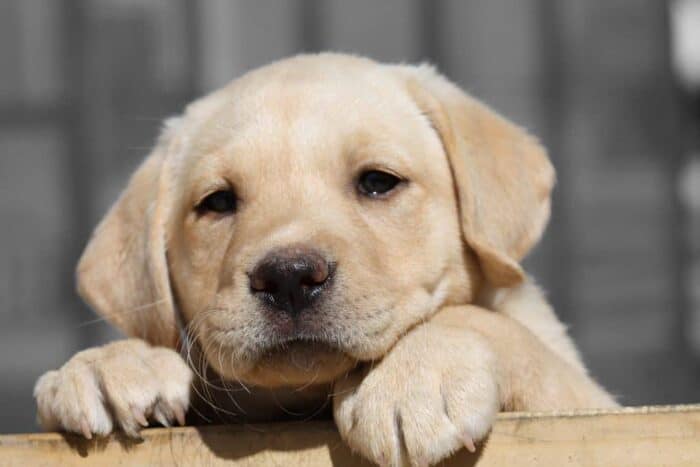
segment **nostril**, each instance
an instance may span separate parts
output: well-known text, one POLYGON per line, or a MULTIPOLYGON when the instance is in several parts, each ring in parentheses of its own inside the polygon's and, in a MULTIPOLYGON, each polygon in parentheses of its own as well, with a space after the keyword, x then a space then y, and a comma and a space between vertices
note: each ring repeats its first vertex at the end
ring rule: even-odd
POLYGON ((317 270, 315 274, 312 277, 314 281, 318 284, 324 283, 327 280, 329 276, 329 270, 328 266, 325 262, 322 267, 322 269, 317 270))
POLYGON ((305 288, 311 288, 316 287, 322 284, 324 282, 315 280, 313 277, 309 276, 307 277, 303 277, 301 280, 300 285, 305 288))
POLYGON ((302 276, 301 281, 301 286, 316 287, 321 285, 329 278, 329 267, 327 262, 323 260, 316 260, 308 269, 308 273, 302 276))
POLYGON ((255 271, 251 274, 249 274, 250 287, 255 291, 261 292, 268 290, 268 282, 257 272, 259 271, 255 271))
POLYGON ((329 263, 322 255, 315 251, 306 249, 293 248, 274 251, 265 256, 248 275, 251 292, 261 300, 271 306, 287 313, 295 314, 307 307, 321 295, 334 271, 334 263, 329 263))

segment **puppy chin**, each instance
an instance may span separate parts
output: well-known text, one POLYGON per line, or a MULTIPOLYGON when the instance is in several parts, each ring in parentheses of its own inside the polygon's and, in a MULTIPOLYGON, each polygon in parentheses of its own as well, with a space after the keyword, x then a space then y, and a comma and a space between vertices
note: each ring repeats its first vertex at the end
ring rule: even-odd
POLYGON ((302 387, 329 383, 351 370, 358 362, 339 350, 321 342, 294 341, 266 350, 254 361, 248 361, 243 371, 235 371, 231 368, 220 368, 217 363, 211 362, 220 375, 234 380, 238 380, 251 385, 265 387, 302 387))

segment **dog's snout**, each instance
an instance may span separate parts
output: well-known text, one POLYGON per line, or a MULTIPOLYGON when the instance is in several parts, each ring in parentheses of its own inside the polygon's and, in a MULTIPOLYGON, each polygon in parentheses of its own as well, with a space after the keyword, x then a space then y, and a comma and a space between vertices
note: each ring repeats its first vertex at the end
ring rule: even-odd
POLYGON ((282 249, 269 253, 257 264, 250 275, 250 285, 252 292, 260 298, 274 307, 291 315, 295 315, 308 306, 320 296, 332 273, 332 266, 319 252, 306 248, 297 247, 282 249))

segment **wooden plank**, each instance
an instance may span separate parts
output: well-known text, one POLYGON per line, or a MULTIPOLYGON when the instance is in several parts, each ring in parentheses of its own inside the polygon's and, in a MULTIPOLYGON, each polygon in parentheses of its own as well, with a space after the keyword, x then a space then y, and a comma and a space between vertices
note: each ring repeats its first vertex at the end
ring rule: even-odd
MULTIPOLYGON (((118 436, 105 439, 88 441, 76 436, 52 433, 10 435, 0 436, 0 466, 97 465, 165 466, 170 465, 246 466, 273 465, 300 466, 339 466, 366 465, 347 448, 330 422, 300 422, 260 425, 241 425, 150 429, 143 432, 143 442, 135 443, 118 436)), ((513 413, 500 415, 487 442, 474 455, 462 450, 445 465, 492 466, 636 466, 700 466, 700 405, 684 406, 630 408, 614 411, 601 411, 546 414, 513 413)))

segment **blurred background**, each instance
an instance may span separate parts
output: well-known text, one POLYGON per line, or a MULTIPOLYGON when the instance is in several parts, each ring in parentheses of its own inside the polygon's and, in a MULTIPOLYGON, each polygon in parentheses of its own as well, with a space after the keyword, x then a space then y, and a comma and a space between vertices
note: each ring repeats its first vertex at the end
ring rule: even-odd
POLYGON ((700 0, 619 0, 381 0, 248 0, 1 0, 0 5, 0 409, 0 432, 36 431, 32 386, 41 372, 61 366, 75 351, 115 338, 116 333, 94 316, 74 293, 73 268, 89 234, 154 141, 162 118, 182 111, 184 104, 259 65, 303 51, 334 50, 358 53, 384 61, 431 61, 458 84, 543 139, 559 172, 552 219, 544 240, 527 261, 529 269, 546 289, 558 313, 568 325, 594 375, 627 405, 700 402, 700 0))

